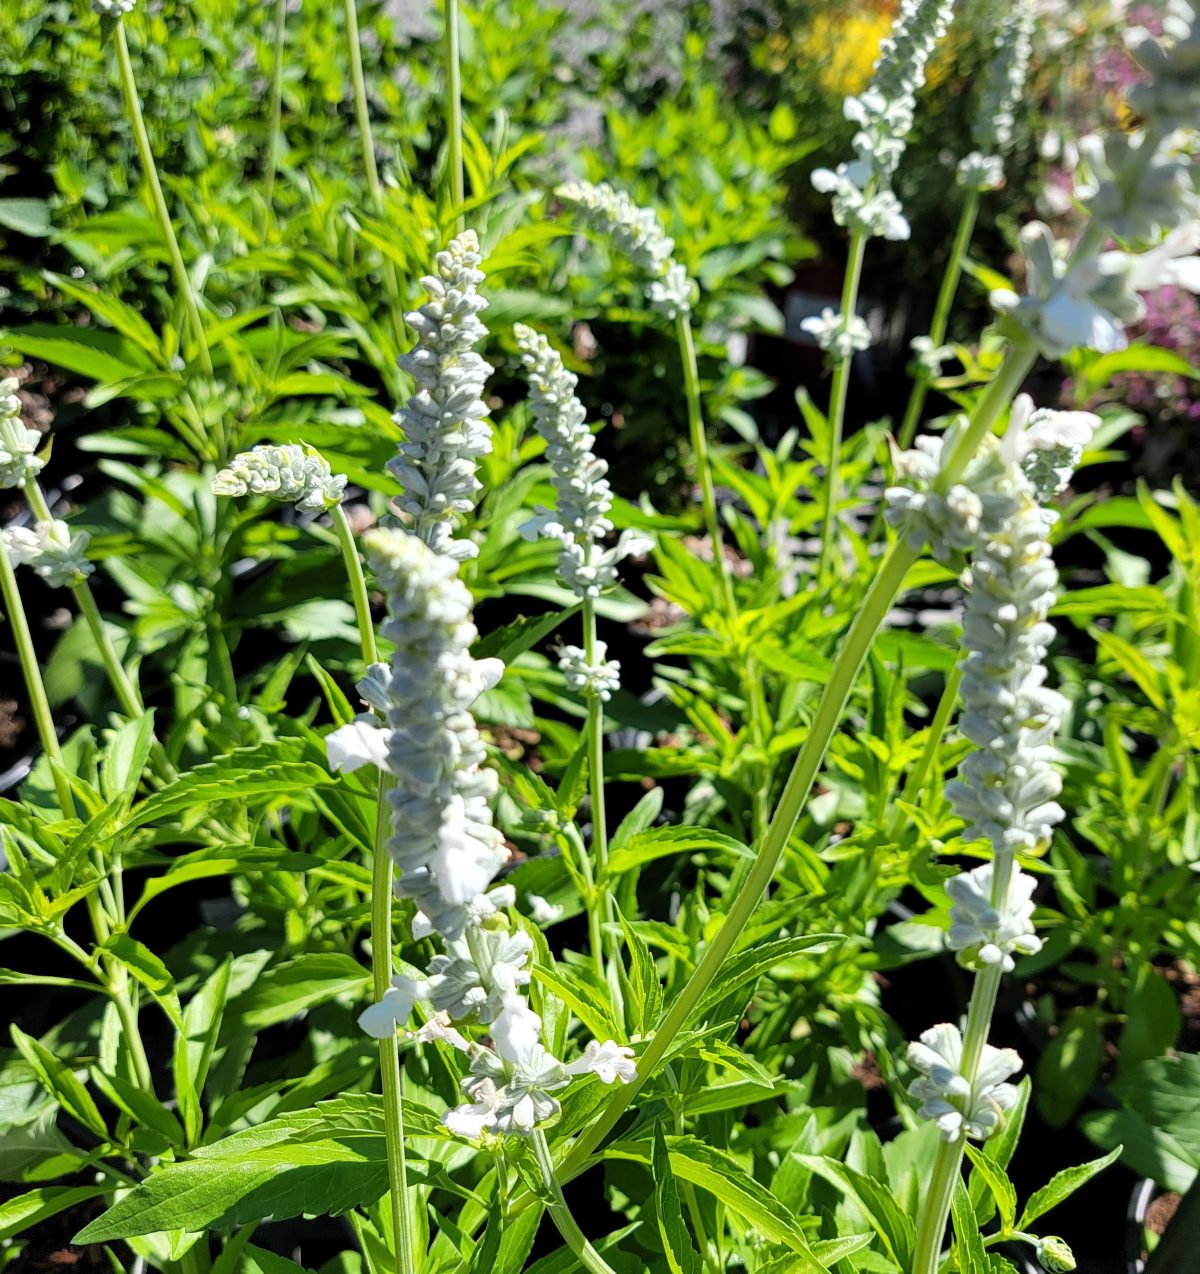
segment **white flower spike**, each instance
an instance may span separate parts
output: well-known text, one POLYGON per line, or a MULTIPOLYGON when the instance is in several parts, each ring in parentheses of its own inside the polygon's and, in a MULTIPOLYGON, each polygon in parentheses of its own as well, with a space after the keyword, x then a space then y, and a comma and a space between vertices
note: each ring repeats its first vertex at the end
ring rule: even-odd
POLYGON ((238 497, 249 495, 262 495, 281 502, 294 504, 303 511, 318 513, 326 511, 340 502, 347 480, 345 476, 333 474, 327 462, 313 448, 292 444, 282 446, 262 445, 237 455, 215 477, 212 484, 213 493, 221 496, 238 497))

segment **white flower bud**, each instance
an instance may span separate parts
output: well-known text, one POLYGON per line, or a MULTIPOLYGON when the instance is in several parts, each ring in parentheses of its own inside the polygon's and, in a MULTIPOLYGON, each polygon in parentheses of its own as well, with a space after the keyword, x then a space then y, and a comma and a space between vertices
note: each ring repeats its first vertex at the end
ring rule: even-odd
POLYGON ((214 478, 211 489, 215 495, 234 497, 261 495, 285 503, 291 503, 306 512, 324 512, 340 502, 347 480, 345 476, 333 475, 327 462, 312 447, 290 444, 285 446, 261 445, 237 455, 214 478))

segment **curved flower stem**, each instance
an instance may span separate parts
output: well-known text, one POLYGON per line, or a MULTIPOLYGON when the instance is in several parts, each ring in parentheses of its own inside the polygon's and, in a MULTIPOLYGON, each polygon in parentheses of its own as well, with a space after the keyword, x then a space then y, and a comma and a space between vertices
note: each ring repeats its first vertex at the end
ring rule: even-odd
POLYGON ((141 107, 123 20, 119 16, 115 23, 115 37, 122 88, 144 176, 150 188, 154 209, 168 252, 171 269, 184 304, 202 368, 207 376, 212 377, 213 366, 204 328, 193 287, 184 262, 163 193, 141 107))
POLYGON ((341 503, 334 506, 331 515, 349 582, 359 631, 363 659, 368 666, 378 660, 375 632, 361 559, 355 543, 353 533, 341 503))
POLYGON ((276 0, 274 19, 274 37, 272 75, 270 98, 270 115, 267 164, 264 197, 269 222, 272 210, 273 194, 281 148, 282 138, 281 134, 287 0, 276 0))
POLYGON ((737 609, 728 564, 726 560, 717 508, 701 402, 698 364, 690 315, 680 310, 675 321, 684 379, 690 443, 695 460, 701 490, 703 514, 728 614, 733 617, 737 609))
MULTIPOLYGON (((386 218, 386 207, 378 170, 363 67, 356 0, 344 0, 344 12, 356 117, 365 178, 372 210, 381 221, 386 218)), ((382 259, 382 275, 398 349, 405 344, 404 304, 394 262, 385 255, 382 259)))
MULTIPOLYGON (((978 189, 970 189, 964 201, 956 233, 943 275, 934 311, 929 334, 934 347, 941 345, 945 337, 951 306, 961 277, 963 261, 973 233, 979 209, 981 196, 978 189)), ((928 369, 921 367, 914 380, 904 417, 897 435, 897 446, 902 450, 908 449, 911 445, 932 379, 928 369)))
MULTIPOLYGON (((836 509, 839 491, 839 471, 847 393, 853 358, 851 354, 838 360, 834 368, 831 386, 828 417, 829 437, 829 455, 827 465, 825 510, 821 542, 821 549, 816 578, 818 587, 824 579, 834 548, 836 509)), ((867 239, 865 231, 856 227, 851 237, 841 300, 841 317, 844 332, 856 313, 858 293, 867 239)))
POLYGON ((444 31, 446 86, 447 161, 451 200, 455 209, 456 232, 460 234, 465 227, 463 208, 465 201, 462 136, 461 71, 458 0, 444 0, 444 31))
POLYGON ((544 1132, 536 1128, 531 1137, 537 1161, 553 1201, 547 1205, 551 1218, 568 1246, 585 1269, 594 1274, 614 1274, 612 1268, 594 1248, 578 1226, 566 1202, 550 1153, 544 1132))
MULTIPOLYGON (((921 555, 902 540, 891 547, 847 631, 803 743, 757 855, 727 911, 724 924, 711 939, 692 976, 671 1005, 638 1061, 636 1078, 611 1096, 595 1123, 582 1133, 562 1163, 563 1180, 577 1175, 668 1052, 732 950, 776 871, 874 638, 901 589, 908 571, 921 555)), ((939 484, 944 490, 959 479, 969 460, 1018 389, 1036 359, 1036 347, 1026 340, 1011 350, 1001 370, 976 405, 958 445, 947 456, 939 484)))
MULTIPOLYGON (((960 661, 954 667, 946 681, 931 723, 925 745, 917 764, 908 774, 900 798, 911 804, 919 797, 935 761, 959 694, 965 670, 964 664, 960 661)), ((893 814, 888 830, 889 837, 897 836, 904 819, 903 811, 896 809, 893 814)))

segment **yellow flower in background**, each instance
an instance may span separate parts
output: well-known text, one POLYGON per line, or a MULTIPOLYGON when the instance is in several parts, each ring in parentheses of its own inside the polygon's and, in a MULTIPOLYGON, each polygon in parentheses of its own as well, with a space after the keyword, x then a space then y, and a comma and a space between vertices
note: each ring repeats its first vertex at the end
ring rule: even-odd
POLYGON ((797 45, 799 60, 815 65, 820 86, 834 96, 847 96, 859 93, 869 82, 881 42, 890 30, 895 14, 895 5, 891 3, 864 4, 854 13, 823 11, 816 13, 805 31, 798 36, 797 45))

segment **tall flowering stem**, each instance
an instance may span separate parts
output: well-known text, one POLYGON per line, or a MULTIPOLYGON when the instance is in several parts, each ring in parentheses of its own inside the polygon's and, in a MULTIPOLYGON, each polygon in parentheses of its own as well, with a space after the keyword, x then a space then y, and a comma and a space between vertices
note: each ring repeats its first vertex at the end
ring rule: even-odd
POLYGON ((460 234, 464 228, 465 191, 462 138, 461 62, 459 32, 459 11, 458 0, 444 0, 444 43, 446 86, 445 120, 447 133, 446 159, 451 201, 455 210, 455 227, 460 234))
MULTIPOLYGON (((592 850, 598 872, 603 874, 608 858, 603 759, 604 704, 620 683, 620 663, 606 658, 607 650, 597 633, 596 599, 617 581, 617 566, 624 556, 650 548, 652 541, 627 530, 612 549, 603 549, 601 539, 613 526, 607 516, 612 500, 605 462, 593 455, 593 437, 587 425, 585 409, 574 393, 578 378, 566 371, 559 356, 544 337, 521 324, 515 330, 524 365, 528 371, 535 427, 547 446, 547 457, 553 470, 556 499, 554 510, 542 508, 520 529, 527 538, 546 537, 559 543, 558 574, 561 582, 580 600, 583 623, 583 648, 565 646, 559 662, 569 687, 583 693, 587 706, 586 731, 593 834, 592 850)), ((594 893, 587 900, 591 949, 597 968, 602 970, 602 921, 614 919, 611 895, 594 893)))
POLYGON ((123 20, 118 12, 114 26, 118 63, 123 93, 143 173, 149 187, 153 206, 168 255, 172 273, 186 312, 202 368, 207 376, 213 376, 213 366, 203 323, 192 283, 182 256, 161 185, 140 102, 123 20))

